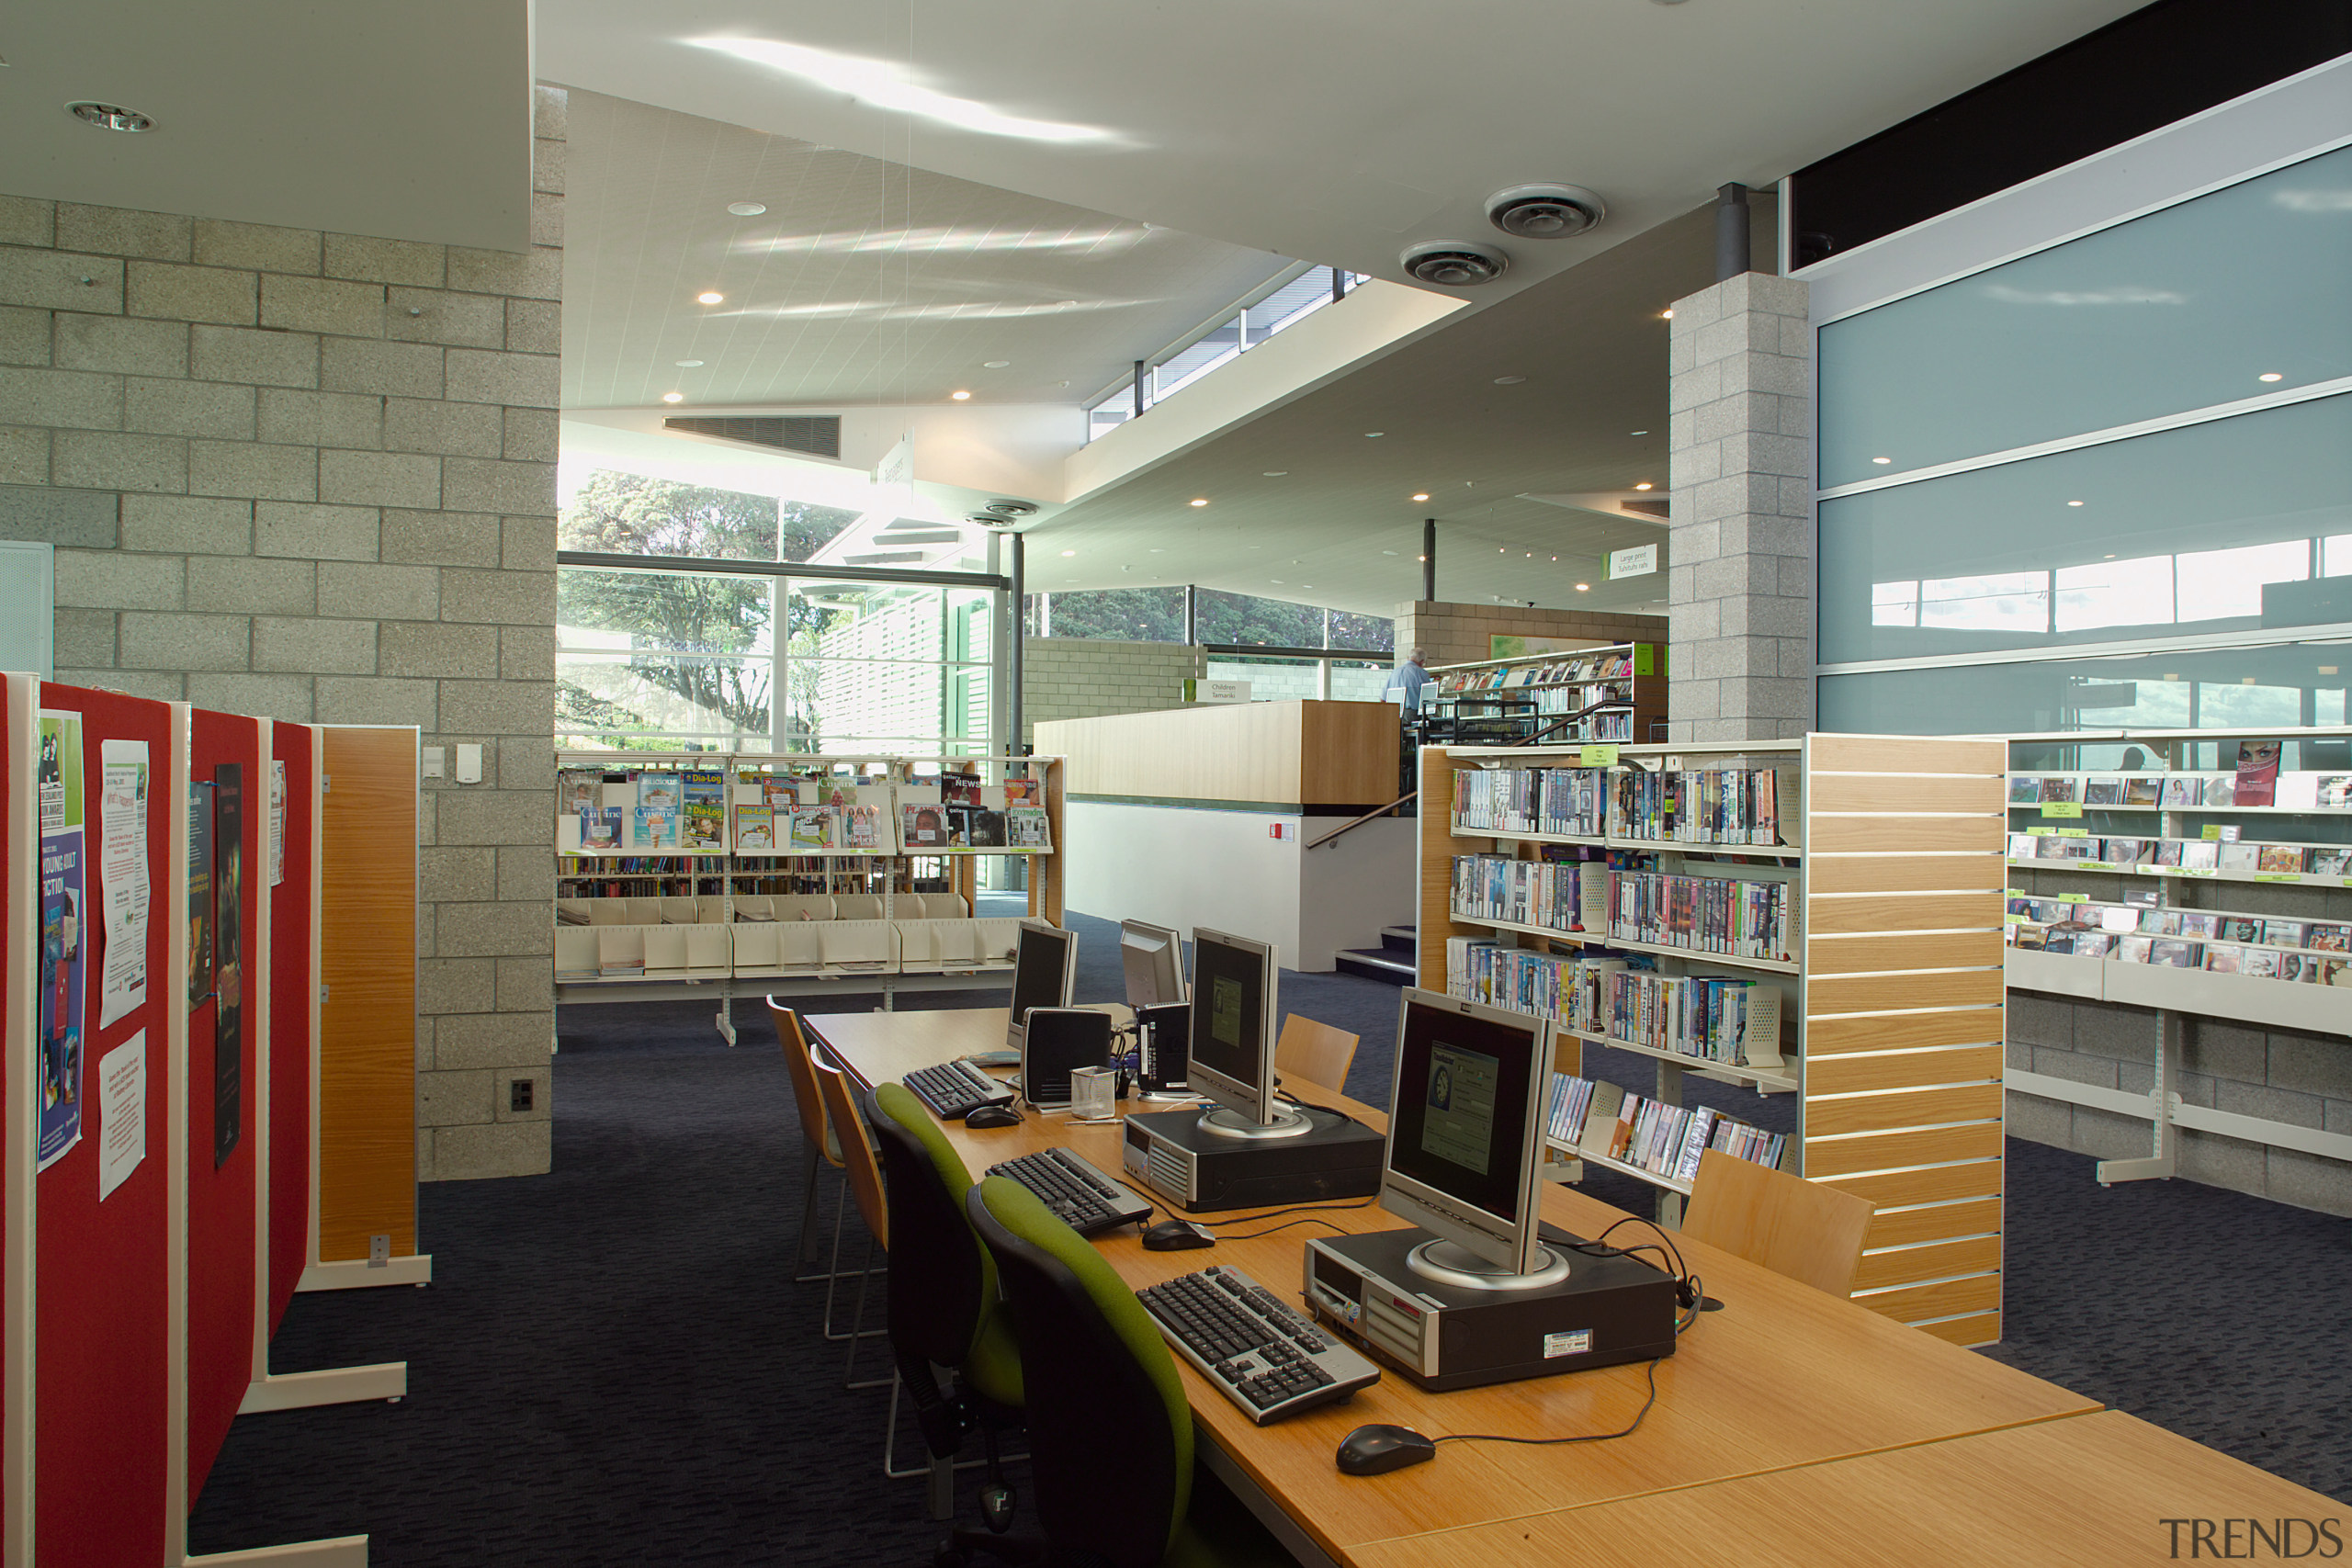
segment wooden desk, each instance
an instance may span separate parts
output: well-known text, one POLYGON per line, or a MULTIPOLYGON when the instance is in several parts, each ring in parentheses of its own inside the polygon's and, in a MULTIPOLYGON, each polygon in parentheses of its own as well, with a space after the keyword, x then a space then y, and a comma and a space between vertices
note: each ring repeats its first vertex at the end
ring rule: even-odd
MULTIPOLYGON (((1433 1436, 1455 1432, 1560 1435, 1616 1430, 1630 1422, 1647 1392, 1640 1364, 1447 1393, 1425 1393, 1394 1372, 1351 1400, 1260 1428, 1180 1358, 1198 1426, 1333 1559, 1352 1563, 1369 1542, 1517 1518, 2096 1410, 2096 1403, 1695 1242, 1678 1245, 1725 1310, 1705 1314, 1657 1371, 1658 1400, 1638 1434, 1614 1442, 1547 1448, 1477 1443, 1442 1450, 1438 1461, 1374 1479, 1341 1475, 1333 1460, 1340 1440, 1360 1424, 1393 1421, 1433 1436)), ((1002 1044, 1001 1010, 808 1016, 803 1021, 855 1080, 867 1087, 952 1056, 1002 1044)), ((1304 1240, 1317 1227, 1302 1225, 1252 1240, 1225 1240, 1213 1249, 1150 1254, 1127 1229, 1095 1238, 1106 1260, 1136 1287, 1225 1262, 1288 1297, 1301 1290, 1304 1240)), ((1120 1128, 1031 1115, 1018 1127, 974 1132, 949 1122, 945 1133, 973 1172, 1033 1149, 1064 1144, 1114 1176, 1122 1171, 1120 1128)), ((1544 1217, 1578 1235, 1595 1235, 1623 1213, 1566 1187, 1547 1186, 1544 1217)), ((1398 1228, 1396 1216, 1371 1206, 1317 1216, 1354 1232, 1398 1228)), ((1301 1083, 1300 1098, 1331 1105, 1385 1130, 1381 1112, 1301 1083)), ((1260 1229, 1240 1211, 1201 1217, 1220 1235, 1260 1229)))
POLYGON ((1707 1557, 1752 1568, 2015 1568, 2030 1564, 2127 1564, 2190 1559, 2194 1524, 2181 1526, 2177 1554, 2167 1519, 2216 1521, 2201 1557, 2253 1555, 2243 1522, 2225 1543, 2218 1521, 2253 1519, 2274 1530, 2279 1519, 2330 1520, 2338 1538, 2352 1541, 2352 1512, 2338 1503, 2120 1412, 2108 1411, 1498 1524, 1376 1543, 1355 1555, 1368 1568, 1657 1568, 1663 1546, 1699 1547, 1707 1557))

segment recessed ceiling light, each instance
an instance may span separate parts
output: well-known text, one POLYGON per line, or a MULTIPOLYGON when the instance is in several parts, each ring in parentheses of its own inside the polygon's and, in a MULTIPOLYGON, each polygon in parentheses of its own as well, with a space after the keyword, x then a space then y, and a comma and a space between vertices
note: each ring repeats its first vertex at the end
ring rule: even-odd
POLYGON ((713 290, 706 290, 695 296, 697 302, 707 305, 716 305, 724 301, 725 297, 722 293, 713 290))
POLYGON ((1628 434, 1633 436, 1645 436, 1650 433, 1646 430, 1635 430, 1628 434))
POLYGON ((2069 500, 2066 504, 2070 507, 2081 507, 2085 505, 2084 502, 2080 500, 2069 500))
POLYGON ((1553 562, 1556 563, 1559 558, 1555 555, 1550 558, 1553 562))
POLYGON ((2316 666, 2316 672, 2323 675, 2334 675, 2338 673, 2338 666, 2316 666))
POLYGON ((675 390, 662 394, 662 400, 666 403, 677 403, 683 401, 683 393, 675 390))
POLYGON ((1383 550, 1384 556, 1394 557, 1399 553, 1395 550, 1383 550))
POLYGON ((1660 313, 1660 319, 1670 320, 1674 317, 1674 310, 1670 308, 1664 310, 1660 313))
POLYGON ((1194 498, 1188 503, 1194 508, 1204 507, 1210 503, 1206 498, 1194 498))
POLYGON ((1410 499, 1415 502, 1427 502, 1430 499, 1429 494, 1425 492, 1412 494, 1410 499))
POLYGON ((2277 382, 2283 379, 2282 374, 2276 372, 2268 372, 2259 375, 2258 380, 2267 383, 2277 382))
POLYGON ((1059 554, 1064 558, 1073 558, 1078 552, 1074 549, 1064 549, 1059 554))
POLYGON ((1873 457, 1871 461, 1876 465, 1890 465, 1893 460, 1890 457, 1873 457))
POLYGON ((1635 484, 1633 488, 1639 491, 1646 491, 1654 488, 1653 482, 1647 481, 1643 481, 1635 484))
POLYGON ((687 368, 701 367, 706 362, 700 359, 685 359, 674 362, 677 367, 687 368))
POLYGON ((726 209, 729 214, 740 217, 755 217, 765 213, 767 209, 763 204, 751 201, 740 201, 729 204, 726 209))
POLYGON ((1421 562, 1426 562, 1427 558, 1426 555, 1417 555, 1416 559, 1421 562))
POLYGON ((1262 477, 1286 477, 1289 470, 1269 470, 1262 473, 1262 477))
POLYGON ((1575 583, 1575 591, 1581 592, 1588 592, 1590 584, 1583 582, 1575 583))
POLYGON ((141 132, 152 129, 154 123, 150 117, 126 107, 90 101, 74 101, 64 106, 68 112, 85 123, 107 130, 129 132, 141 132))
POLYGON ((1522 383, 1528 378, 1523 376, 1513 375, 1496 378, 1493 384, 1499 385, 1514 385, 1522 383))
POLYGON ((968 400, 972 395, 968 390, 959 390, 952 391, 950 396, 953 400, 968 400))
POLYGON ((994 360, 992 361, 983 362, 983 367, 992 369, 1008 367, 1012 362, 1008 360, 994 360))
POLYGON ((1381 431, 1364 432, 1365 438, 1378 438, 1385 435, 1385 432, 1381 431))

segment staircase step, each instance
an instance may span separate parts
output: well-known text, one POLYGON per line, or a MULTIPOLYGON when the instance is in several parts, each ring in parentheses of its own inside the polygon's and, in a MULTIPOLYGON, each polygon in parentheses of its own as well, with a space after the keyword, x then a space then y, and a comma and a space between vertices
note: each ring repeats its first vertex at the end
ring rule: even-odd
POLYGON ((1335 964, 1341 971, 1398 986, 1418 984, 1419 973, 1416 964, 1397 959, 1395 948, 1343 951, 1335 955, 1335 964))
POLYGON ((1408 926, 1390 926, 1382 928, 1380 934, 1384 949, 1412 953, 1418 951, 1417 927, 1408 926))

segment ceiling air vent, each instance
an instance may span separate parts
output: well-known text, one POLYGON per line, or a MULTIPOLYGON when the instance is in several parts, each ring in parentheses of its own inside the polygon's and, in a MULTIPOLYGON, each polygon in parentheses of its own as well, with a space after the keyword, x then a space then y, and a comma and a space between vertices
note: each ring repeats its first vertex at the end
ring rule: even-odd
POLYGON ((1605 205, 1597 195, 1578 186, 1541 184, 1514 186, 1496 193, 1487 200, 1488 220, 1502 231, 1525 238, 1551 239, 1573 236, 1595 227, 1605 215, 1605 205))
POLYGON ((664 428, 835 459, 840 457, 840 416, 809 416, 714 417, 673 417, 664 419, 664 428))
POLYGON ((1405 273, 1419 281, 1451 287, 1464 287, 1486 283, 1502 276, 1509 264, 1503 253, 1483 244, 1461 242, 1428 242, 1408 248, 1399 260, 1405 273))

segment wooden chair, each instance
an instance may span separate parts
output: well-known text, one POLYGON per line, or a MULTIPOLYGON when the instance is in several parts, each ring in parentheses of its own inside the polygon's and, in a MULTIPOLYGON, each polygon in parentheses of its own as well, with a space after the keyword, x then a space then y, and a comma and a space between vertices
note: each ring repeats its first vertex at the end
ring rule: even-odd
POLYGON ((1344 1093, 1347 1076, 1360 1041, 1359 1036, 1295 1014, 1286 1015, 1276 1044, 1276 1071, 1282 1078, 1300 1077, 1334 1092, 1344 1093))
POLYGON ((1682 1234, 1841 1298, 1849 1294, 1875 1210, 1871 1201, 1712 1149, 1703 1152, 1681 1227, 1682 1234))
POLYGON ((850 1199, 838 1193, 831 1260, 821 1271, 809 1271, 810 1223, 813 1218, 820 1165, 831 1165, 845 1191, 849 1175, 842 1145, 819 1089, 817 1056, 794 1011, 768 997, 766 1003, 792 1082, 808 1159, 804 1206, 798 1257, 803 1269, 794 1276, 795 1282, 826 1281, 828 1287, 821 1328, 824 1338, 835 1341, 852 1338, 854 1331, 837 1329, 833 1325, 833 1310, 838 1281, 848 1276, 838 1266, 841 1236, 850 1199))
MULTIPOLYGON (((860 1272, 856 1303, 847 1337, 850 1343, 844 1373, 844 1387, 852 1389, 886 1386, 893 1380, 886 1378, 857 1382, 854 1376, 859 1339, 887 1334, 887 1327, 865 1331, 861 1327, 875 1250, 888 1247, 888 1213, 876 1150, 844 1074, 833 1066, 810 1058, 817 1086, 841 1151, 848 1187, 869 1230, 865 1266, 860 1272)), ((832 1267, 838 1271, 840 1237, 836 1230, 832 1267)))

